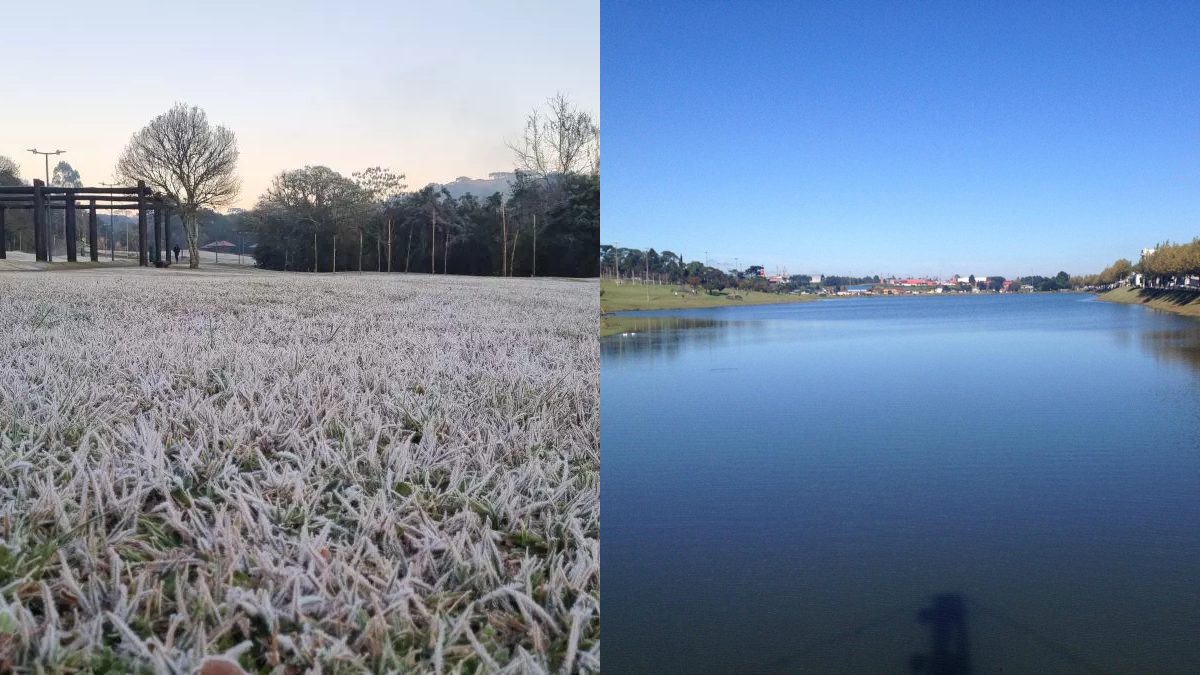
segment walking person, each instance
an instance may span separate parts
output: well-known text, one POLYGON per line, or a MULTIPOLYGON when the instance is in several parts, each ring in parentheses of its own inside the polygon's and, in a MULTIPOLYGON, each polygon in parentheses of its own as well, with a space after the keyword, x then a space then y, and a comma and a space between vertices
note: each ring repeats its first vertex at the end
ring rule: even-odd
POLYGON ((180 248, 180 246, 176 244, 173 248, 174 256, 176 264, 177 263, 179 262, 180 248))

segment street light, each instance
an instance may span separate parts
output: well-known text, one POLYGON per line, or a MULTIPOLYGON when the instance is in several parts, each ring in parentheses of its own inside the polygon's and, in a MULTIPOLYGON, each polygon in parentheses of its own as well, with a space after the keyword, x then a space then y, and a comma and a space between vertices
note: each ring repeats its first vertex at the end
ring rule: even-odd
POLYGON ((235 232, 238 236, 238 263, 240 267, 243 264, 242 259, 244 248, 244 237, 245 231, 240 230, 235 232))
MULTIPOLYGON (((43 155, 45 159, 45 185, 50 186, 50 176, 48 162, 49 156, 62 154, 66 151, 59 149, 51 152, 39 151, 35 148, 27 150, 36 155, 43 155)), ((47 262, 52 261, 53 244, 54 242, 52 232, 51 239, 47 246, 47 262)), ((46 213, 46 222, 49 223, 49 218, 51 212, 47 202, 46 213)))
POLYGON ((66 152, 66 151, 59 149, 51 152, 39 151, 35 148, 27 150, 37 155, 43 155, 45 158, 45 175, 46 184, 50 185, 50 176, 48 164, 49 156, 62 154, 66 152))
MULTIPOLYGON (((110 261, 115 261, 115 244, 113 216, 114 212, 112 201, 110 199, 110 227, 109 231, 110 249, 110 261)), ((114 187, 120 184, 118 183, 107 183, 101 182, 100 185, 107 187, 114 187)), ((126 243, 128 249, 128 223, 126 223, 126 243)))

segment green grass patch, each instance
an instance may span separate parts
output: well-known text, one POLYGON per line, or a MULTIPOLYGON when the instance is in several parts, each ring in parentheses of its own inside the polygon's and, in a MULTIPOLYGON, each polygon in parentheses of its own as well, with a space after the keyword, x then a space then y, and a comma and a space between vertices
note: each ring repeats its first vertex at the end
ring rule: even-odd
POLYGON ((1129 304, 1140 304, 1151 308, 1187 316, 1200 317, 1200 292, 1181 290, 1170 290, 1146 289, 1131 287, 1121 287, 1098 295, 1101 301, 1129 304))
POLYGON ((619 285, 613 280, 601 280, 601 313, 638 310, 704 308, 749 305, 793 303, 816 300, 817 296, 768 293, 752 291, 723 291, 715 295, 698 288, 694 294, 690 290, 673 284, 642 284, 625 282, 619 285))

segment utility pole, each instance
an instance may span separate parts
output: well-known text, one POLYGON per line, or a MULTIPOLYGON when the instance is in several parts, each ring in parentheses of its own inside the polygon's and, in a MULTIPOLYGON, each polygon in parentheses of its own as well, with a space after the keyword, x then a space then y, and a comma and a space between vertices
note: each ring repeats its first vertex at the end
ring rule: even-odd
MULTIPOLYGON (((48 162, 49 156, 62 154, 67 151, 59 149, 51 152, 39 151, 35 148, 28 150, 35 155, 43 155, 45 160, 45 185, 50 186, 50 176, 48 162)), ((46 245, 47 261, 52 261, 53 249, 53 235, 51 235, 50 240, 46 245)), ((45 222, 48 230, 51 211, 48 203, 50 199, 47 199, 45 222)))
MULTIPOLYGON (((113 217, 114 210, 110 200, 110 227, 109 231, 110 253, 110 261, 115 261, 115 245, 113 217)), ((107 183, 101 182, 100 185, 107 187, 114 187, 118 185, 118 183, 107 183)))

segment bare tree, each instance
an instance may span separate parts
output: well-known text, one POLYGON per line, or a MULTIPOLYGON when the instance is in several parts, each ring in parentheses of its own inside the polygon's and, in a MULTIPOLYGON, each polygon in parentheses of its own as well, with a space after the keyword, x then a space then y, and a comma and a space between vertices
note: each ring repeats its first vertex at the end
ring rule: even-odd
POLYGON ((547 100, 545 110, 534 109, 527 118, 523 137, 519 142, 506 144, 513 150, 517 169, 547 180, 552 176, 588 171, 594 173, 599 172, 599 127, 589 113, 578 110, 563 93, 559 93, 547 100))
MULTIPOLYGON (((531 274, 536 275, 538 224, 537 214, 541 214, 543 227, 552 208, 564 203, 567 197, 564 185, 565 176, 588 172, 595 177, 599 172, 599 127, 590 114, 580 110, 561 92, 547 100, 544 110, 535 109, 527 118, 524 133, 520 142, 507 144, 514 152, 516 179, 511 192, 525 192, 524 199, 531 202, 532 216, 530 228, 532 237, 531 274)), ((513 239, 514 254, 507 269, 511 275, 518 230, 513 239)))
POLYGON ((238 193, 241 181, 235 174, 238 153, 235 135, 225 127, 210 125, 206 114, 198 107, 178 103, 133 136, 117 163, 116 172, 119 178, 130 182, 141 180, 169 197, 180 212, 187 240, 191 268, 199 268, 198 237, 198 214, 201 207, 227 206, 238 193))
POLYGON ((13 182, 19 182, 20 167, 17 162, 6 156, 0 154, 0 180, 5 184, 13 182))

